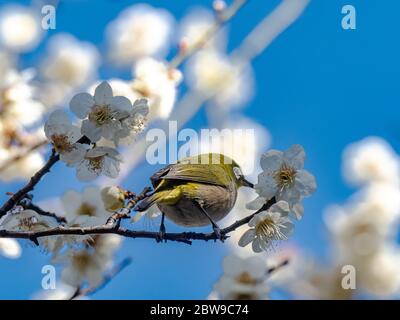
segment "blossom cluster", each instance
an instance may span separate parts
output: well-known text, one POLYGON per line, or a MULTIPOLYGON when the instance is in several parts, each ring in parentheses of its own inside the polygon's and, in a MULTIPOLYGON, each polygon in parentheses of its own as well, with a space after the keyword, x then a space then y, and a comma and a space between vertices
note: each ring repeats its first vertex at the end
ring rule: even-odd
POLYGON ((246 246, 251 243, 254 252, 261 252, 271 248, 275 240, 287 240, 292 232, 294 225, 289 216, 291 213, 298 221, 303 215, 304 210, 302 203, 303 199, 311 195, 316 189, 316 182, 314 176, 304 169, 305 152, 302 146, 298 145, 294 145, 285 152, 274 150, 270 150, 266 154, 262 155, 260 163, 263 171, 258 175, 258 181, 254 188, 259 196, 254 200, 247 204, 247 209, 259 210, 248 223, 249 229, 243 234, 239 241, 239 246, 246 246), (275 203, 265 210, 264 206, 273 199, 275 203))
MULTIPOLYGON (((322 263, 304 250, 294 246, 286 246, 281 250, 265 257, 260 256, 258 264, 266 270, 266 265, 273 265, 287 259, 289 264, 268 276, 264 273, 261 280, 255 281, 260 273, 248 256, 240 257, 227 257, 224 262, 224 274, 214 287, 210 299, 222 299, 231 297, 240 298, 266 299, 270 290, 277 288, 292 298, 313 299, 396 298, 400 292, 399 266, 400 251, 396 235, 400 214, 400 205, 399 196, 400 158, 386 141, 377 137, 368 137, 347 147, 343 153, 343 173, 346 180, 359 188, 344 205, 330 205, 325 212, 324 219, 328 231, 330 243, 330 259, 322 263), (354 273, 353 285, 349 288, 343 287, 343 280, 349 270, 354 273), (239 270, 247 270, 246 279, 254 279, 244 283, 243 273, 239 270), (257 283, 263 283, 263 295, 259 294, 261 289, 257 283)), ((257 223, 262 220, 256 215, 240 241, 246 243, 246 239, 256 239, 257 223)), ((282 215, 282 205, 275 209, 269 214, 282 215)), ((260 240, 255 249, 269 242, 260 240)), ((281 224, 281 229, 285 231, 288 229, 281 224)), ((262 185, 255 187, 262 191, 262 185)), ((283 207, 288 210, 289 203, 283 207)), ((282 216, 287 217, 287 210, 282 216)), ((247 252, 239 251, 241 255, 247 252)), ((275 206, 271 206, 268 212, 275 206)))
POLYGON ((148 109, 147 100, 143 99, 136 100, 133 106, 128 98, 121 96, 114 96, 111 86, 105 81, 96 87, 94 97, 88 93, 81 93, 74 96, 70 103, 71 110, 82 122, 78 125, 72 124, 66 112, 59 110, 52 112, 44 128, 46 136, 52 143, 56 152, 60 155, 60 159, 64 161, 68 166, 76 167, 78 178, 83 181, 90 181, 102 174, 112 178, 117 177, 120 167, 121 157, 115 147, 111 147, 110 143, 117 147, 121 139, 134 135, 143 130, 148 109))
MULTIPOLYGON (((95 287, 100 284, 104 276, 104 272, 112 266, 114 252, 121 245, 121 238, 115 235, 74 236, 70 235, 55 235, 38 239, 40 247, 44 251, 52 254, 52 262, 63 267, 61 279, 63 284, 76 288, 85 285, 95 287)), ((60 224, 63 228, 74 227, 91 227, 105 224, 114 210, 110 210, 110 198, 107 194, 113 194, 114 190, 107 188, 101 190, 97 187, 87 187, 81 192, 71 190, 65 193, 61 200, 60 213, 64 212, 65 223, 60 224)), ((41 215, 33 210, 21 208, 7 215, 0 220, 0 229, 15 231, 42 231, 61 226, 54 218, 41 215)), ((14 257, 19 254, 20 248, 5 242, 9 239, 0 239, 0 246, 5 256, 14 257)))

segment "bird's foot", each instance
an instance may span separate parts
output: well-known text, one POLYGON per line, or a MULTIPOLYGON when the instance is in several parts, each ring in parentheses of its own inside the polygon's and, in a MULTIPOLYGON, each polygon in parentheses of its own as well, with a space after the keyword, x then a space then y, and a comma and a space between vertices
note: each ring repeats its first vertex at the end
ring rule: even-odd
POLYGON ((221 240, 219 241, 224 242, 227 238, 223 233, 222 235, 221 229, 217 226, 213 226, 213 230, 216 237, 216 239, 221 240))
POLYGON ((159 230, 156 241, 158 242, 162 242, 164 241, 166 242, 165 236, 166 232, 165 226, 163 225, 161 225, 159 230))

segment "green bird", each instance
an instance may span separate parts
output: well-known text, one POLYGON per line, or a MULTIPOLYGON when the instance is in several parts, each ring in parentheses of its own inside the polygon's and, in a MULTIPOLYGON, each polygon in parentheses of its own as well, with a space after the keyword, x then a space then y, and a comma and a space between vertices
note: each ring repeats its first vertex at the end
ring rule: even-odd
POLYGON ((160 229, 160 236, 162 240, 165 233, 164 220, 165 216, 178 225, 188 227, 199 227, 211 224, 218 239, 223 240, 220 229, 216 223, 227 215, 234 206, 237 198, 237 189, 242 186, 253 187, 253 184, 245 179, 238 164, 230 158, 222 154, 208 153, 182 159, 175 164, 169 165, 155 173, 150 179, 152 183, 154 190, 134 208, 137 212, 144 211, 156 204, 162 213, 162 217, 160 229))

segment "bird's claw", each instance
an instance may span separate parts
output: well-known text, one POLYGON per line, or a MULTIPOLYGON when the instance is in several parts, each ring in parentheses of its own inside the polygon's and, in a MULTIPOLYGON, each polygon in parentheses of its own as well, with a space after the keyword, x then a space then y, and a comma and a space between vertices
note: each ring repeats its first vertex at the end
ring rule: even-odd
POLYGON ((165 241, 166 243, 165 237, 166 231, 165 226, 160 226, 160 227, 157 237, 156 241, 158 242, 162 242, 165 241))
POLYGON ((226 236, 222 234, 221 230, 218 226, 214 226, 213 228, 215 236, 216 236, 216 238, 222 242, 225 242, 223 241, 227 238, 226 236))

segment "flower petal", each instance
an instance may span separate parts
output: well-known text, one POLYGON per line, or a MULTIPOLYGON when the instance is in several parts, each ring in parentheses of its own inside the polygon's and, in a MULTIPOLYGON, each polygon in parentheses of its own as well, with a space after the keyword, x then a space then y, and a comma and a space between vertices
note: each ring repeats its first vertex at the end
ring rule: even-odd
POLYGON ((263 251, 263 250, 260 243, 260 240, 257 236, 257 239, 256 237, 252 243, 252 248, 254 252, 259 253, 263 251))
POLYGON ((85 155, 87 151, 86 147, 81 144, 77 143, 73 145, 73 147, 72 151, 68 152, 63 152, 65 153, 60 154, 60 159, 65 162, 66 162, 67 165, 71 166, 78 163, 83 160, 85 155))
POLYGON ((241 258, 235 255, 229 255, 224 258, 223 263, 223 269, 225 274, 232 277, 236 277, 238 275, 242 272, 242 266, 243 262, 241 258))
POLYGON ((259 210, 267 201, 267 199, 263 197, 257 197, 257 198, 253 200, 246 204, 246 208, 250 210, 259 210))
POLYGON ((304 213, 304 208, 303 206, 299 201, 292 206, 292 211, 296 219, 299 220, 303 217, 304 213))
POLYGON ((144 116, 146 116, 149 112, 148 100, 146 99, 138 99, 134 102, 133 107, 133 113, 136 114, 140 114, 144 116))
POLYGON ((104 161, 103 174, 111 178, 117 178, 120 170, 120 162, 115 160, 108 157, 106 157, 104 161))
POLYGON ((125 111, 126 113, 127 114, 132 111, 132 105, 129 99, 123 96, 116 96, 112 98, 111 102, 112 108, 118 111, 125 111))
POLYGON ((249 243, 253 241, 256 235, 255 230, 253 229, 248 229, 241 237, 238 242, 239 246, 244 247, 248 245, 249 243))
POLYGON ((84 160, 77 166, 77 169, 76 174, 79 180, 82 181, 87 182, 92 181, 98 177, 98 172, 96 171, 90 170, 89 166, 89 162, 84 160))
POLYGON ((304 167, 305 153, 304 149, 301 145, 297 144, 295 144, 286 151, 285 151, 283 156, 286 163, 290 166, 297 170, 301 169, 304 167))
POLYGON ((289 214, 290 210, 289 204, 285 201, 281 200, 271 206, 268 211, 271 212, 276 212, 280 214, 282 216, 286 216, 289 214))
POLYGON ((283 226, 280 230, 282 234, 289 238, 293 232, 294 228, 294 224, 289 220, 288 220, 282 224, 283 226))
POLYGON ((113 92, 111 86, 105 81, 104 80, 101 84, 96 87, 95 92, 94 99, 97 105, 103 106, 111 104, 113 96, 113 92))
POLYGON ((101 127, 96 126, 94 123, 89 120, 85 120, 82 122, 81 133, 87 137, 92 141, 90 142, 96 142, 100 140, 102 131, 101 127))
POLYGON ((258 175, 258 181, 254 188, 259 195, 269 200, 270 199, 274 196, 275 196, 278 190, 278 188, 275 180, 272 176, 265 172, 262 173, 258 175))
POLYGON ((71 125, 71 122, 66 112, 62 110, 57 110, 53 112, 52 112, 49 117, 45 124, 44 128, 45 134, 48 139, 51 139, 52 135, 57 134, 66 134, 68 130, 71 125))
POLYGON ((15 259, 19 257, 21 254, 21 248, 17 241, 15 239, 11 239, 3 238, 5 239, 0 239, 0 253, 4 255, 6 257, 11 259, 15 259))
POLYGON ((269 171, 269 172, 278 170, 281 167, 283 154, 281 151, 275 150, 271 150, 261 156, 260 164, 264 172, 265 171, 269 171))
POLYGON ((316 187, 316 182, 315 178, 312 174, 305 170, 299 170, 296 174, 295 180, 296 186, 302 196, 308 196, 315 192, 317 185, 316 187))
POLYGON ((87 117, 89 113, 91 108, 95 103, 93 98, 90 94, 86 93, 79 93, 72 98, 70 102, 70 108, 71 110, 78 118, 83 119, 87 117))

